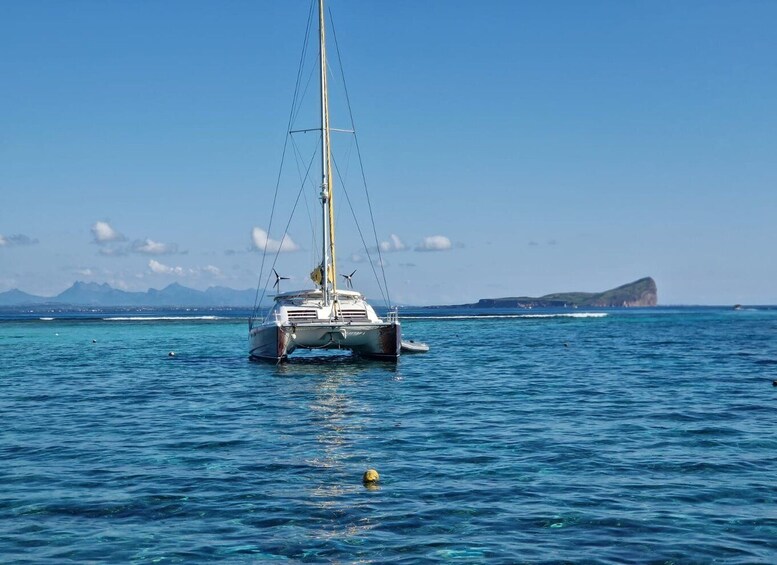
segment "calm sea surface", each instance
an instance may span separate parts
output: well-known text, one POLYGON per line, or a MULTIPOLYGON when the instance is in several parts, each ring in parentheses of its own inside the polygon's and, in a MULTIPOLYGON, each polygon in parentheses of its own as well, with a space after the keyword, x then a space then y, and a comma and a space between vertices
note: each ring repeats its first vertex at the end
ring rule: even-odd
POLYGON ((491 563, 777 563, 777 386, 777 310, 682 309, 613 311, 589 317, 466 317, 472 310, 404 319, 405 336, 425 341, 433 348, 427 355, 403 356, 397 365, 343 359, 325 362, 315 357, 276 366, 247 361, 245 319, 181 320, 73 319, 0 321, 0 561, 22 563, 338 562, 399 563, 434 562, 491 563), (360 478, 368 467, 380 471, 379 489, 365 489, 360 478))

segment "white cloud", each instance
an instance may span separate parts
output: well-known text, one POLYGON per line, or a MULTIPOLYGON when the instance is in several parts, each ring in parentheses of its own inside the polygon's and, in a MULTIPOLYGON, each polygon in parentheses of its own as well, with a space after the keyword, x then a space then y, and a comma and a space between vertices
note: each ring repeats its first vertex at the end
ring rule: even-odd
POLYGON ((167 244, 154 241, 148 238, 136 241, 132 244, 132 251, 138 253, 150 255, 157 255, 172 254, 177 252, 178 248, 176 244, 167 244))
POLYGON ((215 276, 222 276, 222 272, 219 268, 212 265, 208 265, 202 269, 203 272, 208 273, 215 276))
POLYGON ((440 235, 436 235, 434 236, 429 236, 424 238, 421 244, 417 245, 415 249, 417 251, 442 251, 449 250, 453 247, 451 241, 448 237, 440 235))
POLYGON ((186 273, 184 269, 180 266, 172 267, 164 264, 153 259, 150 259, 148 265, 151 271, 157 274, 171 274, 179 276, 184 276, 186 273))
POLYGON ((403 251, 407 249, 407 247, 396 234, 391 234, 389 240, 390 241, 386 241, 380 242, 379 247, 382 252, 390 252, 403 251))
POLYGON ((94 271, 92 269, 88 268, 83 268, 85 269, 76 269, 76 274, 89 277, 94 275, 94 271))
POLYGON ((97 221, 91 228, 95 243, 101 244, 116 241, 123 241, 126 239, 124 235, 114 229, 109 223, 102 221, 97 221))
POLYGON ((282 241, 280 241, 269 238, 267 232, 255 226, 252 231, 252 241, 254 246, 257 250, 262 251, 266 248, 267 252, 291 252, 299 250, 300 248, 292 239, 288 234, 285 237, 282 241))

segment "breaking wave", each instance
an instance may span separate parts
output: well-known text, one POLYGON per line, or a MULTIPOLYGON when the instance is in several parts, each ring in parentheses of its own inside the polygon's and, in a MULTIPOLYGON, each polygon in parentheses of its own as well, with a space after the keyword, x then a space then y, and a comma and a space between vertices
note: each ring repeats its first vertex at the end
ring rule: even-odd
POLYGON ((427 316, 400 316, 401 319, 454 319, 465 320, 470 319, 474 320, 483 319, 503 319, 526 318, 602 318, 608 316, 608 313, 595 312, 590 313, 570 313, 526 314, 505 314, 483 315, 449 315, 427 316))
POLYGON ((209 316, 126 316, 102 318, 103 321, 179 321, 184 320, 188 321, 203 320, 207 321, 227 319, 227 317, 207 315, 209 316))

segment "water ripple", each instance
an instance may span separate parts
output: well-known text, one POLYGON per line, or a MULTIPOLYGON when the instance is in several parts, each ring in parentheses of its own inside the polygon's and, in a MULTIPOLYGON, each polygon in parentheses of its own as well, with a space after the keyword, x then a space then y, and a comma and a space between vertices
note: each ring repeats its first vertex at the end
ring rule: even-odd
POLYGON ((404 357, 397 366, 312 355, 278 367, 247 361, 244 351, 245 325, 229 319, 100 320, 47 320, 0 324, 0 459, 0 553, 4 561, 23 563, 101 562, 290 562, 639 563, 771 563, 777 560, 777 495, 772 482, 777 463, 777 422, 775 378, 777 312, 679 311, 614 312, 600 317, 510 317, 406 320, 404 331, 431 344, 429 355, 404 357), (376 489, 365 489, 360 474, 373 466, 383 477, 376 489))

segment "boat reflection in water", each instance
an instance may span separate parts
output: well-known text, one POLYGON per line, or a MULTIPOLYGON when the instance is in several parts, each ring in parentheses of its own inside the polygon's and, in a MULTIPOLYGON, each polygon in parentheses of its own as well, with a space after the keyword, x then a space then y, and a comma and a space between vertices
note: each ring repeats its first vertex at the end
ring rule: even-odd
POLYGON ((362 474, 369 468, 383 469, 387 462, 382 448, 382 438, 391 437, 390 432, 399 416, 386 411, 387 399, 397 393, 395 387, 402 386, 402 378, 395 364, 372 362, 348 355, 317 354, 294 358, 269 370, 280 379, 276 387, 282 387, 282 403, 288 403, 290 417, 279 426, 283 431, 279 442, 289 449, 278 456, 285 464, 297 469, 295 482, 284 489, 283 496, 292 499, 293 504, 304 509, 296 511, 294 521, 313 533, 307 537, 309 551, 331 547, 331 542, 346 543, 367 537, 367 532, 378 525, 374 520, 376 497, 381 495, 380 489, 366 489, 362 482, 362 474))

